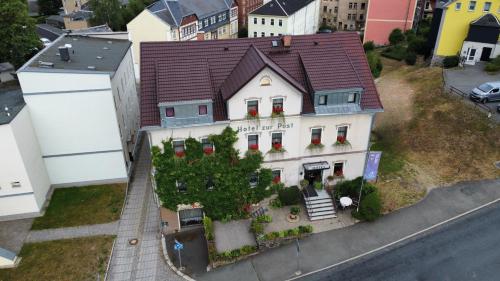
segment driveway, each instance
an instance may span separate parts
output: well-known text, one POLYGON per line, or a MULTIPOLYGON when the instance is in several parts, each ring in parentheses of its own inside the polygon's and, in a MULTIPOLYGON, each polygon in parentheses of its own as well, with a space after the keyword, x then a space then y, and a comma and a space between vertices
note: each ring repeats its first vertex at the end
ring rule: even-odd
POLYGON ((165 238, 169 256, 173 264, 179 269, 179 263, 178 252, 174 250, 174 238, 185 246, 181 251, 181 258, 182 266, 185 267, 184 272, 194 278, 203 273, 205 273, 208 265, 208 253, 206 240, 205 240, 203 227, 200 227, 168 235, 165 238))
MULTIPOLYGON (((492 75, 487 73, 483 71, 485 64, 483 63, 478 63, 473 66, 468 65, 463 68, 444 69, 444 78, 447 90, 452 86, 467 94, 471 92, 472 89, 486 82, 496 81, 500 81, 500 73, 492 75)), ((500 122, 500 114, 496 110, 496 106, 500 104, 500 102, 490 102, 486 104, 492 112, 493 116, 497 122, 500 122)), ((467 99, 467 102, 473 102, 467 99)))
POLYGON ((453 223, 444 226, 405 244, 369 257, 352 262, 300 279, 304 281, 359 280, 401 281, 426 280, 498 280, 500 273, 500 252, 497 247, 500 243, 500 202, 482 210, 464 217, 453 223))

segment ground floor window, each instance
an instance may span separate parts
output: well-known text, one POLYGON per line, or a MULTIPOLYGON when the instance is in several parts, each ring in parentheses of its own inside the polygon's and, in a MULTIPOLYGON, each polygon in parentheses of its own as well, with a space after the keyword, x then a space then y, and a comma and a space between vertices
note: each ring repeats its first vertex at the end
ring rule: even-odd
POLYGON ((248 149, 253 150, 258 150, 259 148, 258 139, 258 135, 248 135, 248 149))
POLYGON ((176 185, 179 192, 187 192, 187 187, 186 183, 180 181, 176 181, 176 185))
POLYGON ((203 219, 203 212, 201 208, 197 208, 193 209, 179 210, 179 218, 181 226, 183 226, 198 225, 202 223, 203 219))
POLYGON ((208 138, 203 138, 201 141, 203 152, 206 154, 212 154, 214 150, 213 143, 210 142, 208 138))
POLYGON ((180 157, 184 156, 185 147, 184 146, 184 141, 182 140, 173 141, 174 154, 175 152, 176 156, 180 157))
POLYGON ((343 176, 344 172, 344 162, 338 162, 334 163, 334 171, 333 171, 335 176, 343 176))

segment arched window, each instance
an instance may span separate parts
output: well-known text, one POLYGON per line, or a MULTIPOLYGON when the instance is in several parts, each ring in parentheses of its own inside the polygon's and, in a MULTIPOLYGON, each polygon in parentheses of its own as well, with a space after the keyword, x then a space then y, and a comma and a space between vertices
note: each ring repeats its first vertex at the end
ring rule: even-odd
POLYGON ((271 78, 268 76, 263 76, 260 81, 260 85, 263 86, 267 86, 271 85, 271 78))

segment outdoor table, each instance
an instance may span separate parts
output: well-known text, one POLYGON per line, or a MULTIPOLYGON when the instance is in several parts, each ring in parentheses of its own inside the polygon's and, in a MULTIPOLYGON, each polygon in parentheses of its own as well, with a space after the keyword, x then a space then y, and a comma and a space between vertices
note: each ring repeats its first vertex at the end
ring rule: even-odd
POLYGON ((340 201, 341 206, 344 208, 352 205, 353 203, 352 199, 348 197, 341 197, 339 201, 340 201))

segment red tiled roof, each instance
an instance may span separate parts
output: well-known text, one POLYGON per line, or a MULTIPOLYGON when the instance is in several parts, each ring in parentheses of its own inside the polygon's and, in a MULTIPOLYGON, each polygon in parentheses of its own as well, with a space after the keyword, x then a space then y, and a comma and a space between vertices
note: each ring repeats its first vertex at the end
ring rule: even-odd
POLYGON ((338 32, 330 34, 322 34, 293 36, 290 48, 272 46, 272 42, 277 37, 250 38, 223 40, 168 42, 141 42, 141 126, 159 126, 161 121, 157 103, 181 100, 205 99, 210 96, 214 101, 214 119, 218 121, 227 119, 224 98, 233 94, 234 89, 238 89, 251 78, 250 74, 254 74, 255 69, 246 71, 239 64, 253 45, 259 62, 255 62, 254 68, 260 64, 273 65, 274 70, 291 83, 309 92, 309 94, 303 94, 303 113, 313 113, 314 109, 311 96, 313 92, 323 90, 333 90, 357 87, 364 88, 361 103, 362 109, 382 109, 381 103, 358 35, 353 32, 338 32), (235 72, 241 73, 241 77, 235 76, 235 72))

